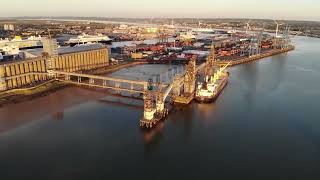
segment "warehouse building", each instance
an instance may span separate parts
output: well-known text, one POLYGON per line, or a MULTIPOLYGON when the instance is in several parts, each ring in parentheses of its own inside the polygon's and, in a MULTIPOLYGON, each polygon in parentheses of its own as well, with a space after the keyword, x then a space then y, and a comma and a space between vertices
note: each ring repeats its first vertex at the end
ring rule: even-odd
POLYGON ((26 56, 25 60, 6 62, 0 63, 0 91, 4 91, 7 90, 35 84, 44 81, 48 80, 50 77, 47 76, 47 70, 54 70, 70 72, 75 72, 79 71, 96 69, 97 68, 104 67, 109 65, 109 51, 107 47, 100 44, 90 44, 73 47, 59 47, 61 48, 48 47, 47 48, 45 44, 49 44, 50 47, 52 44, 57 42, 53 40, 53 41, 45 43, 44 44, 44 49, 33 49, 24 51, 26 56))

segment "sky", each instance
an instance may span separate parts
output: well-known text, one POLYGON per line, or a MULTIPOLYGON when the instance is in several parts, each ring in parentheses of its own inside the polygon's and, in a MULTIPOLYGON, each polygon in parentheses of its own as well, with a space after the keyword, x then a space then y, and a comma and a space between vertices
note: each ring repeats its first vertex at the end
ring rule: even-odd
POLYGON ((285 20, 285 19, 296 20, 313 20, 320 21, 320 0, 1 0, 1 6, 0 17, 33 16, 88 16, 111 17, 123 17, 146 18, 176 18, 180 17, 201 18, 263 18, 285 20))

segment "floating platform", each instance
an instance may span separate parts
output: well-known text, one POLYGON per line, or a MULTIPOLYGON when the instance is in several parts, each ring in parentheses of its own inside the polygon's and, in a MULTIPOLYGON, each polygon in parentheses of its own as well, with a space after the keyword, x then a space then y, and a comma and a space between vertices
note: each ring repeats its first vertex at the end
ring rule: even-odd
POLYGON ((190 94, 186 94, 182 96, 177 96, 173 98, 173 103, 179 105, 187 105, 191 103, 193 101, 194 97, 194 93, 190 94))

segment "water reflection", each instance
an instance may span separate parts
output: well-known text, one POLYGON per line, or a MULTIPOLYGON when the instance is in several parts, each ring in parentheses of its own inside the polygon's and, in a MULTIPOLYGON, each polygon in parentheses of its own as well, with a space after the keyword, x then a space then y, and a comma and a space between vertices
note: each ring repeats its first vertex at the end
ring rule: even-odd
POLYGON ((273 71, 270 75, 271 75, 271 80, 273 80, 273 83, 270 84, 270 89, 273 90, 274 90, 278 89, 280 85, 283 80, 286 66, 288 57, 288 54, 283 54, 281 55, 276 56, 272 58, 271 57, 272 61, 269 63, 272 63, 273 71))
POLYGON ((217 104, 215 103, 211 103, 213 104, 196 104, 194 105, 200 118, 203 120, 208 121, 214 121, 215 111, 217 104))
POLYGON ((259 77, 259 67, 258 63, 252 63, 248 64, 245 64, 240 66, 239 69, 240 73, 236 75, 239 76, 240 76, 243 84, 240 85, 245 87, 243 88, 246 89, 244 96, 246 100, 248 109, 249 109, 254 106, 253 101, 254 103, 254 97, 256 96, 257 90, 257 85, 259 77))
POLYGON ((96 100, 101 98, 105 96, 105 94, 75 87, 70 88, 66 88, 62 90, 57 91, 50 94, 23 102, 10 104, 0 107, 0 133, 6 132, 11 129, 17 128, 26 124, 31 123, 36 120, 40 119, 44 117, 51 116, 55 120, 62 120, 64 117, 64 111, 69 108, 77 106, 90 100, 96 100))
MULTIPOLYGON (((319 165, 320 129, 318 108, 320 99, 319 75, 320 69, 318 55, 320 40, 309 39, 299 42, 303 48, 284 56, 278 56, 249 64, 230 68, 231 73, 230 82, 216 102, 212 104, 194 104, 173 109, 167 119, 150 131, 140 130, 139 121, 143 112, 143 100, 112 97, 106 91, 75 88, 66 88, 46 96, 22 103, 8 105, 0 108, 0 128, 4 133, 0 134, 0 166, 3 171, 2 179, 14 179, 9 177, 13 175, 22 179, 27 175, 35 175, 44 179, 56 178, 64 180, 73 177, 77 179, 155 179, 194 179, 204 177, 223 179, 249 179, 253 171, 256 179, 262 179, 266 176, 284 179, 319 179, 319 165), (29 126, 29 122, 37 122, 29 126)), ((150 67, 145 67, 147 71, 137 68, 133 71, 129 69, 124 71, 126 77, 134 78, 135 75, 148 79, 151 74, 158 74, 163 71, 157 72, 150 67)), ((157 67, 152 67, 157 70, 162 69, 157 67)))
POLYGON ((184 132, 184 136, 187 140, 188 139, 192 136, 193 119, 195 108, 194 110, 193 105, 188 105, 186 106, 174 106, 173 110, 172 110, 171 114, 169 114, 168 120, 173 124, 174 128, 178 129, 182 129, 183 134, 184 132))
POLYGON ((164 121, 160 121, 155 128, 151 129, 140 129, 140 130, 142 134, 143 139, 145 146, 145 152, 148 153, 154 152, 154 151, 158 149, 160 145, 162 140, 163 140, 163 136, 165 125, 164 121))
POLYGON ((129 98, 113 96, 108 96, 96 101, 100 104, 104 104, 110 106, 124 107, 130 110, 143 110, 143 100, 138 98, 134 99, 135 98, 129 98))

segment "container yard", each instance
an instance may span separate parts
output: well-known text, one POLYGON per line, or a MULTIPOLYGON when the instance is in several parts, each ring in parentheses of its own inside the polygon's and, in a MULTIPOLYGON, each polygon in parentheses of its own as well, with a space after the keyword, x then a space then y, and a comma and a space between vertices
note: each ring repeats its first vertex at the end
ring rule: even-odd
POLYGON ((179 34, 176 38, 169 35, 165 37, 170 38, 171 42, 167 39, 157 39, 152 43, 147 43, 143 41, 134 41, 126 45, 112 47, 111 50, 113 57, 125 57, 129 60, 144 60, 153 63, 179 63, 184 64, 190 60, 193 55, 198 55, 198 61, 204 61, 209 53, 210 47, 214 44, 216 51, 217 63, 222 65, 231 60, 231 65, 241 64, 252 60, 253 58, 255 60, 281 53, 295 49, 290 45, 289 32, 289 28, 283 32, 283 35, 276 37, 270 34, 260 31, 252 33, 241 32, 215 31, 208 33, 201 31, 191 31, 187 33, 178 31, 174 34, 179 34), (183 38, 180 37, 181 34, 183 38))

